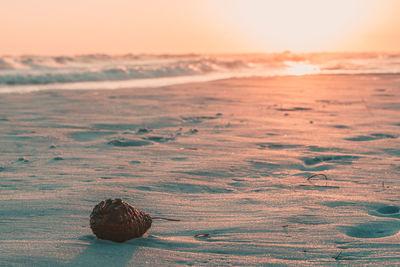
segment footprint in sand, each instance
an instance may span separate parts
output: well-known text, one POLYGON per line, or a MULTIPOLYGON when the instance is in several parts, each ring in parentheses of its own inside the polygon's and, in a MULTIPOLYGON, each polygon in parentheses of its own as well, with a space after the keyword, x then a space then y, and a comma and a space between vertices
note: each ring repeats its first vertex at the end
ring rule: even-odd
POLYGON ((331 127, 339 129, 346 129, 350 128, 350 127, 346 125, 342 125, 338 124, 339 125, 332 125, 331 127))
POLYGON ((336 163, 347 164, 351 164, 351 162, 360 158, 359 156, 347 155, 320 155, 322 156, 312 157, 314 158, 308 157, 301 158, 305 165, 314 165, 325 162, 332 161, 336 163))
POLYGON ((141 140, 113 140, 107 143, 116 147, 136 147, 150 145, 153 143, 147 141, 141 140))
POLYGON ((164 143, 170 141, 175 140, 175 137, 171 137, 155 136, 149 136, 142 139, 147 140, 153 141, 159 143, 164 143))
POLYGON ((390 214, 399 213, 400 209, 399 207, 395 206, 386 206, 379 208, 377 211, 382 214, 390 214))
POLYGON ((400 219, 400 207, 391 205, 385 205, 387 206, 382 206, 373 211, 369 212, 369 214, 374 216, 381 217, 385 217, 396 218, 400 219))
POLYGON ((69 134, 70 138, 71 136, 75 141, 82 142, 87 142, 102 138, 107 136, 117 134, 117 132, 96 131, 77 131, 69 134))
POLYGON ((374 134, 366 135, 367 136, 362 135, 354 137, 346 138, 345 139, 345 140, 352 141, 367 141, 383 139, 394 139, 398 137, 392 135, 379 133, 372 133, 374 134))
POLYGON ((374 221, 373 222, 363 223, 353 226, 344 227, 343 232, 347 235, 351 237, 362 238, 378 238, 390 236, 394 235, 398 233, 400 229, 400 221, 374 221))

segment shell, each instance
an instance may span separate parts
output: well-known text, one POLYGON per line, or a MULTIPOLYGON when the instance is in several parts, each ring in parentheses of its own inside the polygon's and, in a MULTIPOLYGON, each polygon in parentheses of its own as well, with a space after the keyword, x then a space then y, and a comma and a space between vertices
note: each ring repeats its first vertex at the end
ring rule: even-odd
POLYGON ((95 206, 90 216, 90 226, 93 232, 98 238, 118 242, 124 242, 131 239, 140 237, 151 227, 152 219, 149 214, 135 208, 130 204, 119 199, 107 199, 106 201, 102 201, 95 206))

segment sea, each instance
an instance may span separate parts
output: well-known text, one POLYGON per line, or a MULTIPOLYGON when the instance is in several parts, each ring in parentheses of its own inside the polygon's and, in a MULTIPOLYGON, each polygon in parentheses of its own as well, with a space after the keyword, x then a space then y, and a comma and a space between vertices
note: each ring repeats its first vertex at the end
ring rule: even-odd
POLYGON ((0 93, 27 92, 54 89, 111 89, 141 87, 152 87, 193 82, 198 82, 237 77, 252 77, 257 76, 264 77, 294 75, 323 74, 400 74, 400 53, 316 53, 300 54, 287 51, 281 53, 255 54, 229 54, 215 55, 193 54, 161 54, 157 55, 147 54, 131 54, 121 55, 91 54, 71 56, 43 56, 33 55, 11 56, 4 55, 0 57, 0 93))

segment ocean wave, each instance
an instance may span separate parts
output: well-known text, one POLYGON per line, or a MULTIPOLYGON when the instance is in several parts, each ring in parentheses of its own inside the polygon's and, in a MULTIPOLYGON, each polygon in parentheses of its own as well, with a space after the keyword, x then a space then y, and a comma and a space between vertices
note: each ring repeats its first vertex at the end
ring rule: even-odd
POLYGON ((364 53, 318 53, 298 54, 287 51, 282 53, 257 54, 205 55, 192 54, 172 55, 168 54, 160 55, 136 55, 132 54, 122 55, 93 54, 73 56, 0 56, 0 88, 21 86, 46 85, 98 82, 114 82, 132 80, 157 79, 172 77, 210 76, 210 74, 223 74, 227 77, 231 77, 247 75, 264 76, 287 75, 322 74, 365 74, 400 73, 400 54, 364 53))
POLYGON ((0 59, 0 85, 26 85, 79 82, 108 81, 155 78, 192 75, 243 68, 248 68, 247 64, 243 61, 235 59, 231 60, 226 59, 206 58, 185 58, 177 57, 169 58, 164 56, 152 57, 128 56, 87 55, 76 57, 29 57, 11 58, 9 57, 0 59))

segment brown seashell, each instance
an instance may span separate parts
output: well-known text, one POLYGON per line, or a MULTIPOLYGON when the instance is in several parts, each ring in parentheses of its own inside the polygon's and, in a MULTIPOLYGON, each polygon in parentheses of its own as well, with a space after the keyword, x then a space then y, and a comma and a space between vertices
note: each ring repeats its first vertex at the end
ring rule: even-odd
POLYGON ((107 199, 106 201, 102 201, 95 206, 90 216, 90 226, 93 232, 98 238, 118 242, 124 242, 131 239, 140 237, 151 227, 152 221, 150 215, 133 207, 132 205, 119 199, 107 199))

